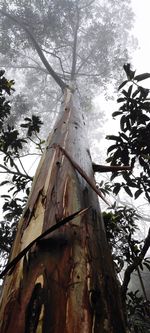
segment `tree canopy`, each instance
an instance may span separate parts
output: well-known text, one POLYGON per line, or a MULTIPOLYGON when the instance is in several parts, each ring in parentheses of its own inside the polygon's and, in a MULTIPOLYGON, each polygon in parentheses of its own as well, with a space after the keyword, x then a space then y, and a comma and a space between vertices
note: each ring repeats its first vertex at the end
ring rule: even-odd
POLYGON ((71 80, 75 80, 81 95, 84 102, 86 97, 86 105, 91 97, 90 90, 92 89, 93 96, 104 89, 107 90, 107 83, 111 81, 116 81, 119 76, 119 66, 128 60, 128 53, 127 49, 131 40, 129 33, 132 25, 133 15, 129 1, 112 1, 100 1, 95 0, 82 1, 78 0, 54 1, 11 1, 3 1, 1 5, 0 15, 1 25, 1 45, 0 50, 2 58, 2 63, 4 67, 14 68, 16 76, 16 70, 20 69, 21 73, 21 77, 20 84, 26 87, 22 91, 23 95, 28 93, 28 100, 33 100, 32 107, 37 113, 42 105, 45 111, 49 111, 49 105, 51 105, 51 113, 56 104, 56 96, 58 101, 60 94, 51 78, 51 74, 56 82, 62 87, 71 80), (84 83, 86 79, 86 88, 84 83))

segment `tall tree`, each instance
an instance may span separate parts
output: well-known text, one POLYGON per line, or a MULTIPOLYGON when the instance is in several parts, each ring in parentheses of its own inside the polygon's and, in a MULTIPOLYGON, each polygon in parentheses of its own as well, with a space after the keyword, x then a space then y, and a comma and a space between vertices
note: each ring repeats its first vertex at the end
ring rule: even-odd
MULTIPOLYGON (((49 74, 62 91, 63 95, 59 116, 52 132, 47 141, 46 148, 33 181, 32 189, 23 215, 20 221, 16 238, 13 247, 3 290, 0 316, 2 333, 25 332, 104 332, 121 333, 125 332, 125 326, 119 290, 109 248, 107 243, 103 221, 101 217, 97 194, 105 201, 100 191, 96 188, 93 176, 93 168, 86 135, 84 114, 81 109, 77 92, 78 85, 82 85, 82 77, 90 78, 91 85, 98 82, 102 82, 118 62, 111 62, 112 56, 107 58, 108 50, 117 55, 125 49, 119 39, 118 18, 122 27, 122 17, 127 13, 124 9, 125 3, 115 1, 112 8, 110 0, 99 5, 99 1, 34 1, 30 2, 22 1, 15 1, 9 6, 6 0, 3 7, 0 11, 4 26, 9 28, 7 43, 8 50, 17 41, 17 52, 12 48, 12 57, 23 49, 31 55, 36 52, 40 60, 40 70, 49 74), (52 233, 50 228, 56 226, 60 227, 52 233), (102 60, 105 56, 105 66, 102 60), (114 48, 114 38, 116 43, 114 48)), ((26 63, 26 67, 31 67, 26 63)))

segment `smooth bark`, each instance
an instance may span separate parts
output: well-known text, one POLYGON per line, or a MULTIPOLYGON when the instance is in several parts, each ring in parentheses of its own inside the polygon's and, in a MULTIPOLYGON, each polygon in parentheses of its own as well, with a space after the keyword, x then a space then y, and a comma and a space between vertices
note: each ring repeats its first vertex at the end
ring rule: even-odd
POLYGON ((38 236, 57 222, 79 210, 91 206, 89 210, 50 235, 46 236, 39 244, 33 246, 28 253, 19 262, 6 278, 2 295, 0 318, 0 333, 7 333, 93 333, 125 333, 125 328, 119 290, 106 237, 97 196, 85 180, 76 170, 60 149, 54 148, 54 144, 59 145, 65 149, 94 182, 93 169, 86 134, 84 117, 79 105, 76 94, 66 88, 59 118, 47 142, 47 146, 41 160, 33 182, 32 189, 25 212, 19 224, 18 231, 11 255, 11 260, 38 236))

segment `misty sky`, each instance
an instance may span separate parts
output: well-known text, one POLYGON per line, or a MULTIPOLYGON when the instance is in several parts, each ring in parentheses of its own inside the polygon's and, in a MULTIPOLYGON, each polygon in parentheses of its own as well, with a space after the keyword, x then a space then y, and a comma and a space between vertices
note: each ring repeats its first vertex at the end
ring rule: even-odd
MULTIPOLYGON (((132 51, 132 62, 133 69, 137 69, 137 74, 140 74, 144 72, 150 72, 150 44, 149 40, 150 24, 150 0, 132 0, 132 5, 135 16, 134 21, 134 25, 133 29, 131 33, 136 37, 138 41, 138 45, 136 49, 132 51)), ((93 143, 91 139, 92 150, 94 158, 101 163, 103 163, 106 157, 106 149, 109 145, 109 141, 105 140, 105 136, 109 134, 114 134, 114 132, 118 131, 119 127, 119 119, 113 120, 111 116, 112 112, 116 111, 118 107, 117 103, 116 105, 117 93, 115 97, 113 92, 114 100, 106 101, 105 97, 101 96, 96 98, 96 107, 104 110, 106 119, 106 121, 103 129, 104 133, 104 137, 102 141, 101 139, 101 143, 96 149, 97 143, 95 140, 93 143), (101 154, 102 148, 103 146, 103 154, 101 154)), ((150 87, 150 79, 149 79, 142 83, 146 87, 150 87)))
POLYGON ((133 56, 133 63, 136 69, 137 67, 138 71, 142 71, 141 72, 147 71, 145 72, 150 72, 150 45, 149 41, 150 21, 150 16, 149 18, 150 12, 150 1, 148 0, 141 0, 143 1, 137 0, 132 0, 132 3, 135 14, 134 34, 138 39, 139 46, 134 55, 133 56))

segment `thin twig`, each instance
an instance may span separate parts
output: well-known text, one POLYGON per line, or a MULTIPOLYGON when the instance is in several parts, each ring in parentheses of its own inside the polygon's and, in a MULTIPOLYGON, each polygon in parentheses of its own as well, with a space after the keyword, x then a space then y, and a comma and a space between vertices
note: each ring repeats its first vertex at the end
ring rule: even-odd
POLYGON ((60 57, 56 54, 52 52, 45 50, 47 49, 42 48, 42 51, 51 55, 59 60, 61 69, 63 74, 63 78, 65 79, 65 74, 62 61, 60 57))
POLYGON ((28 176, 29 178, 29 176, 23 165, 22 161, 21 160, 19 156, 18 158, 19 162, 23 170, 27 177, 28 176))
POLYGON ((148 300, 145 287, 143 281, 140 271, 139 267, 137 267, 137 271, 140 282, 144 297, 145 297, 146 301, 148 301, 148 300))
POLYGON ((19 171, 20 172, 13 171, 7 168, 7 167, 0 164, 0 168, 4 169, 6 171, 0 171, 0 173, 7 173, 15 175, 19 175, 30 180, 33 180, 33 178, 28 175, 24 174, 19 171))

